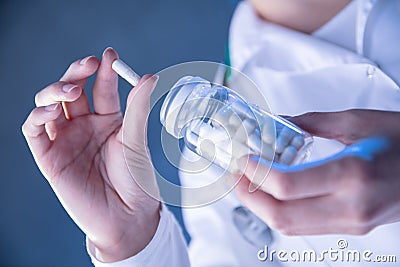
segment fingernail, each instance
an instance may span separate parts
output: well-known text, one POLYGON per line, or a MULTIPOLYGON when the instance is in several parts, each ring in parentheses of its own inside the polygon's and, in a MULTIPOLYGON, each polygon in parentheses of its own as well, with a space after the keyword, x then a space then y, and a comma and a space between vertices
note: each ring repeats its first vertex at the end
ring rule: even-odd
POLYGON ((84 65, 92 56, 93 58, 92 54, 91 56, 86 57, 80 61, 80 65, 84 65))
POLYGON ((261 185, 257 185, 252 182, 251 181, 248 188, 248 192, 251 193, 255 192, 261 185))
POLYGON ((142 80, 143 82, 149 79, 154 75, 151 74, 147 74, 142 76, 142 80))
POLYGON ((73 90, 79 86, 71 84, 70 84, 66 84, 62 86, 62 90, 67 93, 71 92, 73 90))
POLYGON ((115 50, 111 47, 107 47, 104 51, 102 55, 104 58, 104 56, 109 50, 113 50, 113 51, 115 50))
POLYGON ((149 80, 150 78, 153 79, 154 82, 158 81, 159 77, 158 75, 152 74, 147 74, 143 76, 142 79, 143 82, 149 80))
POLYGON ((59 103, 54 103, 56 104, 52 104, 45 107, 45 110, 48 111, 53 111, 58 107, 59 103))

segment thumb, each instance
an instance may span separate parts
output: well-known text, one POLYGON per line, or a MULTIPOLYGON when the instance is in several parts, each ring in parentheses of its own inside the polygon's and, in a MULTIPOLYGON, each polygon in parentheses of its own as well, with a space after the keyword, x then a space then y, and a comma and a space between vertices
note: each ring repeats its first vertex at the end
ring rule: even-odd
POLYGON ((147 145, 147 124, 150 111, 150 96, 154 89, 156 85, 159 78, 157 75, 148 74, 143 76, 136 87, 132 89, 128 96, 127 101, 127 105, 126 112, 124 118, 123 126, 117 136, 118 140, 122 141, 122 133, 123 131, 124 144, 129 146, 129 147, 133 146, 137 148, 142 148, 147 145))
POLYGON ((374 110, 353 109, 344 111, 336 112, 319 113, 319 112, 308 113, 298 116, 290 118, 290 121, 312 134, 323 138, 334 139, 344 144, 349 145, 357 142, 361 139, 376 135, 397 134, 400 128, 395 126, 399 123, 392 123, 399 120, 399 113, 397 112, 374 110))
POLYGON ((346 144, 348 143, 347 136, 350 135, 346 132, 351 128, 350 125, 347 125, 346 112, 312 112, 289 118, 289 120, 304 130, 315 136, 330 139, 334 139, 346 144))

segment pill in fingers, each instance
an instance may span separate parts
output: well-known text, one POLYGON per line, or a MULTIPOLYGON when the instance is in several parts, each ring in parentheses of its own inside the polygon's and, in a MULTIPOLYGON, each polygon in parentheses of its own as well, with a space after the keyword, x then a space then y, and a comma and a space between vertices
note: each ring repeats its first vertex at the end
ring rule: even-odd
POLYGON ((120 59, 116 59, 112 64, 112 69, 128 82, 133 86, 135 86, 139 83, 140 77, 137 73, 132 70, 127 64, 120 59))
POLYGON ((61 101, 64 112, 64 117, 65 115, 66 120, 71 120, 71 116, 68 108, 66 102, 63 101, 62 103, 61 101))

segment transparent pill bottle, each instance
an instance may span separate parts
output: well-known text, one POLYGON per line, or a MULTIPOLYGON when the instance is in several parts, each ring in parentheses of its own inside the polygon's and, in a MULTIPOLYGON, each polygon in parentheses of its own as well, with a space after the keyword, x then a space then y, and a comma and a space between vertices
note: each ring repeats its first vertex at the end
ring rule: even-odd
POLYGON ((160 113, 160 119, 167 132, 178 139, 184 138, 184 143, 190 150, 232 173, 240 173, 236 160, 249 155, 255 155, 272 162, 288 165, 300 163, 308 157, 313 140, 311 135, 280 116, 275 115, 247 102, 235 92, 226 87, 212 83, 200 77, 187 76, 180 79, 168 93, 163 103, 160 113))

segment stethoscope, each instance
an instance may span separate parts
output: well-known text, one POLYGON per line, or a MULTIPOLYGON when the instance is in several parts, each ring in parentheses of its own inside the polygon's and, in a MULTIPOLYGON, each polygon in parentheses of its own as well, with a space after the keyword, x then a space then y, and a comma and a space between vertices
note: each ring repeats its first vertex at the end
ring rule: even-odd
POLYGON ((232 212, 232 216, 233 222, 238 231, 246 241, 255 246, 260 248, 266 245, 271 245, 273 242, 273 237, 271 228, 247 208, 243 206, 239 206, 234 208, 232 212))

